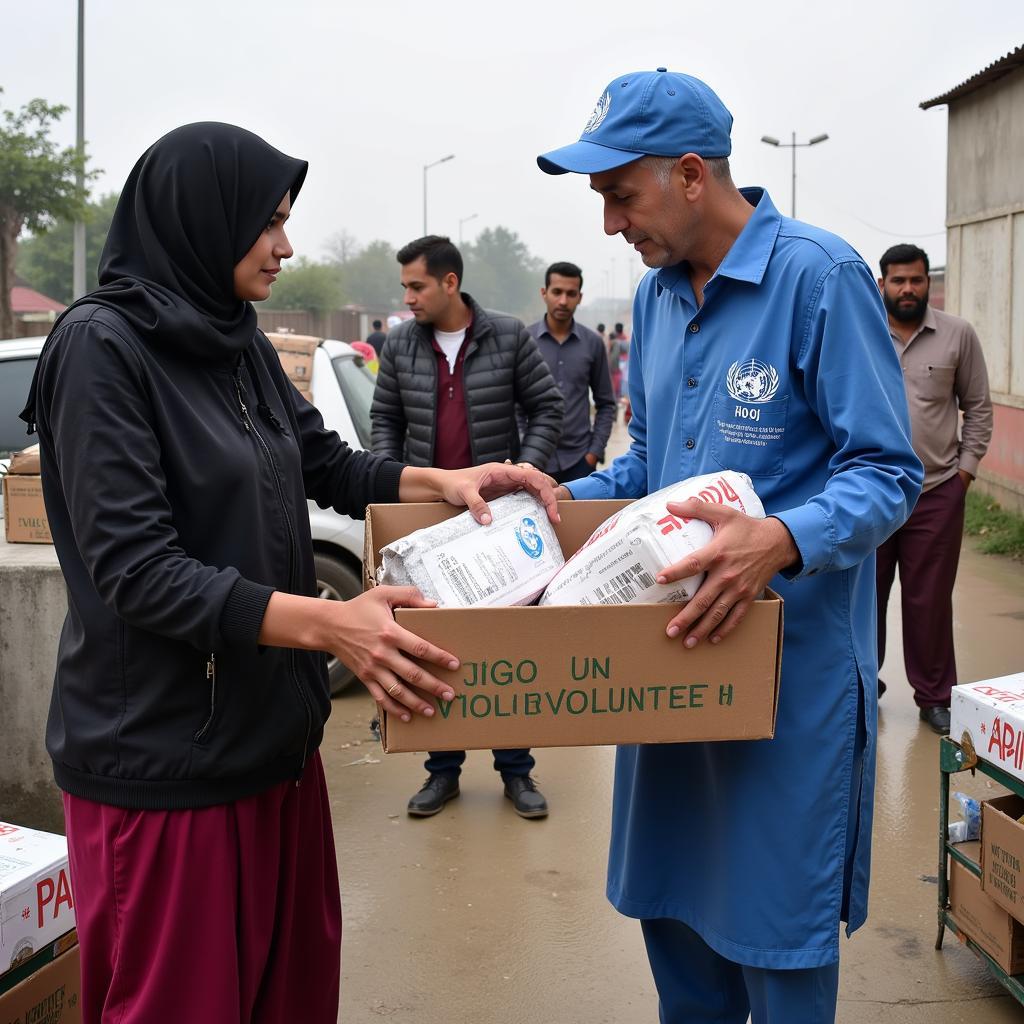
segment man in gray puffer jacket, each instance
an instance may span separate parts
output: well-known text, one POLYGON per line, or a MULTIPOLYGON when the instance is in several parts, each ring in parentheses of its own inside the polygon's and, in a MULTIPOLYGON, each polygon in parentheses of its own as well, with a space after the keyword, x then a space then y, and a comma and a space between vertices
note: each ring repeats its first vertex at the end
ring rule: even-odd
MULTIPOLYGON (((536 344, 521 321, 507 314, 486 311, 460 289, 464 263, 458 250, 447 237, 427 236, 409 243, 398 252, 405 303, 415 317, 390 331, 381 351, 377 383, 371 410, 373 450, 418 467, 462 468, 487 462, 511 460, 544 469, 556 447, 562 427, 563 399, 536 344), (525 415, 526 427, 521 439, 515 414, 518 405, 525 415)), ((457 795, 465 751, 431 752, 425 764, 430 776, 409 802, 408 812, 418 817, 439 813, 447 801, 457 795)), ((495 769, 502 774, 506 794, 521 817, 545 817, 548 805, 529 775, 535 763, 529 750, 493 750, 495 769)))

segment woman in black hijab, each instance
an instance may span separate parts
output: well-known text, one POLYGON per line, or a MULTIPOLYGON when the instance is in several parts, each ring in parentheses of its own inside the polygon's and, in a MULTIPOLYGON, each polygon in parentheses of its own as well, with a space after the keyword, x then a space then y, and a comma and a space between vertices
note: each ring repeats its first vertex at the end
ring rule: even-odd
POLYGON ((245 130, 204 122, 172 131, 144 153, 125 184, 101 259, 99 288, 61 314, 44 348, 24 417, 39 429, 45 502, 69 597, 47 730, 47 745, 64 801, 82 964, 84 1021, 336 1021, 341 921, 330 813, 318 750, 330 704, 323 651, 341 657, 392 715, 432 714, 428 696, 452 697, 451 689, 406 656, 452 669, 458 659, 398 627, 392 608, 430 605, 412 588, 379 587, 346 603, 317 601, 306 498, 361 519, 368 502, 449 500, 487 521, 485 499, 526 485, 557 514, 550 482, 537 471, 494 465, 450 472, 414 468, 345 446, 289 382, 249 303, 267 297, 283 260, 293 255, 284 227, 308 168, 245 130))

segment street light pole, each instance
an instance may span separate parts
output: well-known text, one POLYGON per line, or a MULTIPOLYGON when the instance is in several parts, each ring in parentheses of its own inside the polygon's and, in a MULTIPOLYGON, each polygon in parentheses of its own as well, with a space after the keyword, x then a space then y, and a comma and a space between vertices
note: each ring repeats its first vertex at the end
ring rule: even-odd
POLYGON ((791 148, 791 217, 796 218, 796 149, 815 145, 825 141, 830 137, 826 134, 821 134, 812 138, 806 142, 800 143, 796 142, 796 134, 794 130, 791 134, 791 143, 782 143, 776 138, 768 135, 762 136, 761 141, 769 145, 779 148, 791 148))
POLYGON ((454 158, 454 154, 450 154, 446 156, 423 166, 423 235, 426 236, 428 232, 427 223, 427 173, 429 169, 454 158))
POLYGON ((479 214, 475 213, 464 218, 460 218, 458 223, 459 227, 459 244, 462 245, 463 241, 463 224, 464 224, 476 218, 479 214))
MULTIPOLYGON (((85 148, 84 139, 84 12, 85 0, 78 0, 77 71, 76 151, 81 162, 77 172, 76 182, 81 195, 85 182, 84 159, 85 148)), ((80 218, 75 221, 73 228, 73 298, 77 299, 86 293, 86 284, 85 222, 80 218)))

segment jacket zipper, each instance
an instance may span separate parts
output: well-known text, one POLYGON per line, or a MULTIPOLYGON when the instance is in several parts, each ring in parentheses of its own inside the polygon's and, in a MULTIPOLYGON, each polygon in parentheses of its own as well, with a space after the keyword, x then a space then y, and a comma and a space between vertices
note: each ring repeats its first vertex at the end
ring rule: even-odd
MULTIPOLYGON (((244 428, 254 436, 271 469, 273 478, 286 523, 289 545, 289 562, 288 569, 289 589, 295 591, 295 554, 296 540, 292 522, 279 473, 272 452, 251 418, 244 397, 245 389, 240 376, 240 371, 236 370, 234 381, 244 428)), ((289 672, 294 686, 299 696, 306 715, 306 731, 301 762, 296 778, 296 787, 300 782, 306 759, 312 727, 312 710, 304 690, 294 671, 293 653, 289 650, 286 655, 289 672)))
POLYGON ((194 741, 199 742, 205 737, 213 722, 216 704, 216 657, 215 652, 211 652, 206 664, 206 675, 210 688, 210 713, 208 719, 194 735, 194 741))

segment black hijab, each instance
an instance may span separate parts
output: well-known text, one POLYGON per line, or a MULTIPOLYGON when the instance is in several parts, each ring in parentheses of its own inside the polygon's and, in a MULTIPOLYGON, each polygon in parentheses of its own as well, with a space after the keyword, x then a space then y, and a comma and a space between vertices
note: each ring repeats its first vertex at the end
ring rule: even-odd
MULTIPOLYGON (((287 192, 294 203, 306 175, 308 163, 283 154, 252 133, 229 124, 202 121, 175 129, 153 144, 136 163, 122 191, 100 259, 97 289, 71 304, 55 322, 51 337, 71 309, 86 303, 107 307, 125 319, 145 344, 209 364, 233 361, 253 341, 257 317, 251 304, 234 296, 233 269, 258 239, 287 192)), ((34 421, 35 381, 22 419, 34 421)))

